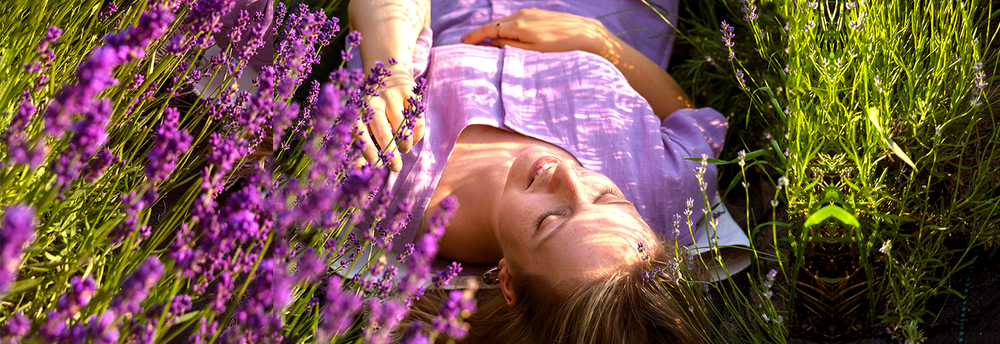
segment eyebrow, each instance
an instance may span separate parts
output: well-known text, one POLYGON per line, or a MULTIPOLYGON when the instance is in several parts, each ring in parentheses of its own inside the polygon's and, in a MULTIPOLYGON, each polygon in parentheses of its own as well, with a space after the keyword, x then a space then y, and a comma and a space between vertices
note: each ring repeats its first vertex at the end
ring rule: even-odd
MULTIPOLYGON (((574 213, 574 216, 564 221, 560 224, 554 229, 547 234, 540 240, 538 245, 540 246, 550 239, 555 236, 556 233, 560 231, 565 227, 567 223, 573 220, 576 215, 574 213)), ((615 205, 619 207, 619 208, 624 207, 628 210, 630 209, 634 209, 634 204, 631 202, 623 200, 614 201, 602 204, 603 205, 615 205)), ((632 213, 631 211, 627 211, 628 213, 632 213)))

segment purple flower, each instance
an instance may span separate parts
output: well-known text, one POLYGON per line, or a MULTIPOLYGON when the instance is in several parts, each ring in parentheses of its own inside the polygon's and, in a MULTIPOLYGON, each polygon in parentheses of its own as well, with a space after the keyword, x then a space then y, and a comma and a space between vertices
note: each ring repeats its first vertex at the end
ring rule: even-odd
POLYGON ((35 168, 43 162, 45 161, 46 155, 44 141, 38 141, 36 144, 22 139, 23 137, 18 136, 13 138, 8 147, 9 159, 12 163, 17 164, 27 165, 31 168, 35 168))
POLYGON ((475 310, 476 302, 474 298, 465 298, 461 290, 452 290, 448 297, 442 305, 438 316, 433 321, 434 330, 438 332, 447 334, 449 337, 460 340, 465 338, 468 331, 462 324, 459 319, 468 317, 475 310))
POLYGON ((328 20, 326 16, 322 11, 310 12, 307 6, 300 6, 299 10, 288 14, 283 18, 279 16, 276 20, 283 28, 275 43, 276 68, 277 92, 280 98, 289 98, 291 90, 300 83, 311 70, 311 66, 319 61, 319 52, 316 47, 324 45, 340 30, 336 20, 328 20))
POLYGON ((461 263, 457 262, 452 262, 447 268, 438 272, 436 276, 434 276, 432 280, 436 287, 440 288, 441 287, 448 284, 452 278, 456 277, 462 271, 462 267, 461 263))
MULTIPOLYGON (((73 114, 88 111, 92 105, 93 97, 119 81, 113 75, 113 68, 119 64, 144 55, 144 50, 150 40, 158 37, 173 20, 173 14, 164 8, 156 7, 149 9, 142 14, 138 25, 105 37, 105 45, 95 48, 77 70, 77 82, 61 90, 46 110, 45 119, 45 133, 59 138, 69 125, 73 114)), ((50 29, 47 38, 58 37, 60 31, 50 29)))
POLYGON ((264 14, 260 12, 255 12, 253 20, 254 24, 250 29, 250 33, 245 41, 241 41, 239 36, 251 20, 248 12, 242 10, 240 16, 237 22, 237 27, 232 30, 229 39, 234 45, 232 50, 235 55, 235 63, 228 66, 228 72, 236 78, 239 78, 244 68, 252 57, 256 55, 258 50, 265 45, 264 39, 270 26, 266 26, 263 20, 264 14))
POLYGON ((88 304, 95 291, 97 286, 92 276, 88 275, 85 279, 79 276, 75 276, 70 279, 70 290, 58 299, 55 309, 58 310, 58 315, 64 317, 69 317, 78 313, 82 308, 88 304))
POLYGON ((211 133, 209 140, 209 145, 212 149, 207 158, 208 162, 219 167, 221 173, 225 173, 233 169, 233 164, 247 153, 247 145, 244 140, 235 135, 228 135, 224 136, 218 133, 211 133))
POLYGON ((327 280, 326 287, 327 290, 325 298, 327 307, 323 309, 322 314, 319 331, 319 338, 328 342, 330 338, 350 328, 356 314, 361 310, 362 304, 362 300, 352 293, 343 291, 342 281, 339 276, 334 275, 327 280))
POLYGON ((323 257, 317 256, 313 249, 309 248, 298 257, 298 261, 297 270, 293 279, 298 283, 308 280, 314 279, 318 276, 322 278, 322 274, 326 272, 327 268, 326 264, 327 260, 323 257))
POLYGON ((385 175, 385 169, 376 167, 373 165, 369 164, 359 169, 352 169, 344 177, 341 183, 341 188, 339 192, 340 198, 340 202, 343 208, 355 206, 360 206, 359 202, 362 196, 371 192, 382 183, 385 175))
POLYGON ((29 124, 32 116, 33 116, 37 109, 27 97, 21 103, 17 111, 12 118, 11 122, 8 126, 5 136, 6 138, 13 134, 20 134, 29 124))
POLYGON ((89 110, 92 105, 94 96, 111 86, 117 84, 117 80, 113 76, 113 68, 120 63, 113 48, 103 46, 95 49, 77 70, 77 83, 66 87, 59 92, 45 111, 45 133, 59 138, 70 125, 73 114, 89 110))
MULTIPOLYGON (((50 46, 61 36, 62 32, 60 29, 54 26, 50 26, 46 32, 46 34, 42 41, 35 47, 40 56, 40 61, 35 61, 24 64, 28 74, 43 73, 50 67, 55 58, 54 52, 50 46)), ((48 76, 44 74, 40 74, 34 87, 33 90, 37 92, 48 82, 48 76)))
POLYGON ((118 9, 117 5, 113 2, 107 2, 100 13, 98 17, 98 20, 103 20, 109 17, 117 11, 118 9))
POLYGON ((371 310, 368 320, 369 326, 365 328, 364 335, 365 342, 374 343, 388 343, 391 331, 396 327, 398 323, 405 315, 408 311, 408 305, 397 301, 391 300, 380 303, 380 301, 375 299, 369 299, 367 308, 371 310))
POLYGON ((749 91, 746 85, 746 82, 744 78, 745 75, 741 69, 737 69, 735 70, 736 76, 736 78, 739 84, 741 90, 748 91, 749 91))
POLYGON ((95 315, 89 319, 88 328, 89 335, 94 344, 108 344, 117 343, 120 335, 117 327, 115 323, 115 314, 112 310, 107 310, 99 316, 95 315))
POLYGON ((178 318, 189 310, 192 306, 192 300, 190 295, 175 295, 172 300, 170 305, 169 312, 172 317, 178 318))
POLYGON ((359 47, 362 40, 362 37, 359 31, 351 31, 348 35, 348 42, 349 46, 354 47, 359 47))
POLYGON ((141 16, 139 22, 136 26, 127 28, 121 32, 104 37, 107 44, 116 49, 119 58, 124 61, 130 61, 137 58, 142 58, 145 54, 145 48, 149 45, 151 40, 157 39, 164 34, 166 30, 173 21, 174 17, 173 13, 168 8, 160 6, 155 6, 147 9, 141 16))
POLYGON ((97 154, 82 171, 83 178, 89 182, 93 182, 96 178, 100 177, 107 168, 113 164, 119 161, 119 157, 111 152, 109 149, 104 149, 97 154))
POLYGON ((722 35, 722 41, 729 51, 728 61, 731 61, 736 57, 732 48, 735 44, 731 41, 735 37, 734 32, 734 28, 728 24, 724 19, 721 23, 721 27, 720 32, 722 35))
POLYGON ((47 313, 47 322, 39 327, 39 337, 44 340, 51 342, 63 341, 63 339, 69 335, 69 331, 66 327, 66 320, 68 316, 54 310, 49 310, 47 313))
POLYGON ((34 214, 34 209, 28 206, 20 205, 10 205, 4 211, 4 219, 0 228, 0 294, 4 294, 15 279, 17 271, 21 263, 20 258, 23 247, 33 241, 34 232, 36 225, 34 214))
POLYGON ((416 321, 411 323, 407 330, 404 334, 399 344, 430 344, 429 339, 422 331, 423 327, 423 323, 416 321))
POLYGON ((61 36, 62 30, 55 26, 51 26, 46 30, 46 34, 43 40, 37 48, 36 46, 36 50, 40 53, 47 49, 50 45, 54 44, 57 39, 61 36))
POLYGON ((752 2, 752 0, 740 0, 745 5, 741 10, 744 14, 743 20, 750 21, 757 19, 758 15, 756 6, 752 2))
POLYGON ((155 140, 153 149, 147 155, 148 163, 145 170, 147 178, 156 183, 167 179, 174 169, 178 159, 189 149, 192 142, 192 138, 185 130, 177 128, 179 121, 179 113, 176 109, 171 107, 164 110, 164 121, 157 127, 155 140))
POLYGON ((642 276, 644 282, 650 282, 655 280, 664 274, 664 267, 657 266, 650 270, 643 271, 642 276))
POLYGON ((675 238, 680 235, 680 226, 681 216, 678 214, 674 214, 673 217, 673 234, 675 238))
POLYGON ((982 69, 982 63, 977 63, 973 65, 972 70, 977 71, 974 75, 973 88, 972 92, 974 95, 969 104, 973 107, 977 107, 983 104, 979 99, 981 95, 989 84, 985 80, 985 73, 982 69))
POLYGON ((404 119, 402 128, 400 129, 399 140, 408 140, 410 135, 412 134, 417 120, 421 118, 426 108, 422 100, 423 94, 425 93, 427 84, 425 78, 419 78, 413 88, 414 96, 412 96, 407 99, 408 105, 402 112, 404 119))
POLYGON ((218 322, 213 320, 211 324, 208 323, 208 318, 203 317, 200 321, 200 325, 197 331, 188 338, 188 342, 198 344, 205 342, 207 343, 209 338, 218 331, 218 322))
POLYGON ((138 314, 141 310, 140 305, 149 293, 150 289, 154 287, 161 276, 164 269, 163 265, 156 256, 149 256, 122 284, 122 290, 112 302, 110 308, 120 314, 138 314))
POLYGON ((74 125, 74 132, 69 142, 69 152, 87 160, 97 152, 107 139, 106 127, 112 112, 110 99, 104 98, 97 102, 87 113, 83 119, 74 125))
POLYGON ((408 275, 399 282, 399 291, 402 296, 408 296, 419 297, 423 291, 423 286, 430 273, 430 266, 438 251, 438 241, 444 233, 448 220, 458 205, 454 197, 448 197, 441 201, 440 208, 435 211, 429 220, 429 227, 428 232, 420 237, 414 246, 413 252, 409 256, 406 262, 408 275))
POLYGON ((235 4, 234 0, 197 0, 191 5, 188 15, 185 20, 184 27, 189 34, 196 37, 193 42, 202 49, 207 48, 211 43, 211 34, 220 31, 223 24, 221 20, 223 16, 231 11, 235 4))
POLYGON ((770 270, 766 277, 767 278, 767 282, 765 284, 766 287, 769 288, 773 285, 773 283, 776 278, 777 274, 777 270, 773 269, 770 269, 770 270))
POLYGON ((291 276, 285 275, 285 264, 273 259, 266 259, 258 268, 256 278, 252 288, 248 290, 248 297, 243 300, 234 314, 235 323, 230 331, 226 333, 224 340, 238 338, 255 338, 271 342, 279 342, 275 338, 281 329, 281 322, 280 311, 288 302, 291 298, 291 276))
POLYGON ((21 338, 28 334, 31 328, 31 322, 23 313, 19 311, 9 318, 3 332, 5 333, 0 339, 4 339, 7 341, 0 341, 3 343, 10 343, 12 344, 20 342, 21 338))

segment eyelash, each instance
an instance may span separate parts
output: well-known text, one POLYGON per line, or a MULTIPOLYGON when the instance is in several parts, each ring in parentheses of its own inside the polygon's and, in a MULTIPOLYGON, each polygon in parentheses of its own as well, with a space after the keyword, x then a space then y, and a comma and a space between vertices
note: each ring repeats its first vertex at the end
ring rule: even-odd
MULTIPOLYGON (((615 197, 623 198, 617 191, 610 187, 605 187, 600 193, 594 200, 595 203, 603 197, 607 195, 617 196, 615 197)), ((547 217, 560 214, 560 212, 556 210, 552 210, 540 216, 536 222, 536 231, 539 230, 542 224, 547 217)))

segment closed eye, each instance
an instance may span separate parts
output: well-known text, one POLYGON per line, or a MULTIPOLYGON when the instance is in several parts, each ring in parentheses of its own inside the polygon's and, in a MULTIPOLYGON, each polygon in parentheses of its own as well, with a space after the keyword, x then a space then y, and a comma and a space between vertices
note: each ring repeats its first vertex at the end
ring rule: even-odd
MULTIPOLYGON (((592 201, 592 203, 597 204, 603 197, 608 195, 613 196, 620 199, 624 201, 624 197, 615 189, 611 187, 605 187, 592 201)), ((544 220, 550 216, 556 216, 561 214, 561 210, 551 210, 545 213, 544 213, 537 218, 536 223, 536 231, 541 229, 544 220)))
POLYGON ((624 200, 624 197, 618 191, 611 187, 606 187, 593 199, 592 203, 596 204, 602 197, 609 195, 616 197, 620 199, 624 200))

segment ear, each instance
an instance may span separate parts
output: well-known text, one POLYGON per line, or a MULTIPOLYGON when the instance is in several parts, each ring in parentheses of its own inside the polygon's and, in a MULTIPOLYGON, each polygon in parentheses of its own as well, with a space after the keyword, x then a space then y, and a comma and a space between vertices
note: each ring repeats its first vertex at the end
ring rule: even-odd
POLYGON ((513 308, 517 303, 517 299, 512 286, 512 278, 510 270, 510 266, 506 263, 505 259, 501 259, 498 265, 501 269, 498 275, 501 290, 508 306, 513 308))

